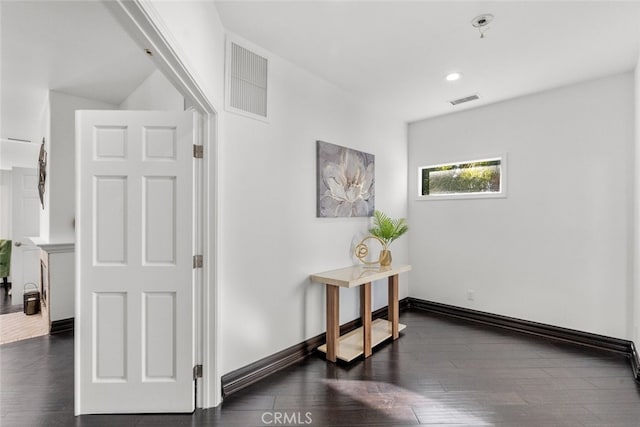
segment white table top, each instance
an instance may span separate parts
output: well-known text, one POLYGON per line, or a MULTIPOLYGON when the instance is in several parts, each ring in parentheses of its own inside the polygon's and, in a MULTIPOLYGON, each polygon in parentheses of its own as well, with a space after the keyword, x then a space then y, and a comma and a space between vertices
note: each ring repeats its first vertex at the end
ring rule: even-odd
POLYGON ((326 284, 349 288, 359 286, 363 284, 382 279, 404 272, 411 271, 411 265, 393 265, 384 267, 378 266, 357 265, 310 275, 311 281, 326 284))

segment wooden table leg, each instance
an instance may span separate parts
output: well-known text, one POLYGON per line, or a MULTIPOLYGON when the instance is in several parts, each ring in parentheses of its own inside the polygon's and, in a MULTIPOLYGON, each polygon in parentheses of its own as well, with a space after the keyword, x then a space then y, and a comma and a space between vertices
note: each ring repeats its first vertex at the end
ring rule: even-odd
POLYGON ((326 322, 327 330, 326 334, 327 346, 326 359, 332 362, 337 362, 337 352, 339 333, 339 287, 334 285, 326 284, 326 322))
POLYGON ((399 307, 398 284, 398 274, 388 277, 388 319, 392 325, 392 339, 394 340, 398 339, 399 335, 399 307))
POLYGON ((371 283, 366 283, 361 286, 361 316, 363 327, 363 353, 365 358, 371 356, 372 352, 372 321, 371 298, 371 283))

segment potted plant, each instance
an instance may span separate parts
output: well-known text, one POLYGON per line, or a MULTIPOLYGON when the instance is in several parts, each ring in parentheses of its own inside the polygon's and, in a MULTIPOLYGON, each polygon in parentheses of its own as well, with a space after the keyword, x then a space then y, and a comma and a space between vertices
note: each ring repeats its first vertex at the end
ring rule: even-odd
POLYGON ((381 266, 390 266, 392 260, 391 253, 388 247, 392 242, 400 237, 408 231, 408 225, 405 218, 392 219, 387 215, 377 209, 374 213, 374 220, 373 227, 369 229, 370 234, 378 238, 383 244, 383 249, 380 255, 380 262, 381 266))

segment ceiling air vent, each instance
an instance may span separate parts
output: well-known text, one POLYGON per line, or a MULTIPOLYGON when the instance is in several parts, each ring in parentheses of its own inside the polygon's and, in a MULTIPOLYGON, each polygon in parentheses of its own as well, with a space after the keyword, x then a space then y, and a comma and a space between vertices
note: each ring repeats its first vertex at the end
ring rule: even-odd
POLYGON ((473 95, 462 98, 450 101, 451 105, 455 105, 453 106, 460 104, 479 99, 479 96, 475 94, 473 95))
POLYGON ((228 75, 228 103, 231 108, 263 118, 267 118, 267 76, 268 60, 261 56, 231 41, 230 48, 228 75))

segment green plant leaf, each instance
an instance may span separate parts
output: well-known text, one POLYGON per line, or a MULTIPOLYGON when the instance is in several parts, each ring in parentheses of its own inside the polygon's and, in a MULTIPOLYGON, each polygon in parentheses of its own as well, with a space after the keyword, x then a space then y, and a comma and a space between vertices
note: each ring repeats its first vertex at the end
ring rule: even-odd
POLYGON ((386 246, 390 245, 395 240, 404 234, 408 231, 408 226, 405 218, 401 218, 394 220, 387 215, 380 211, 376 210, 374 213, 374 226, 368 231, 374 236, 382 240, 386 246))

